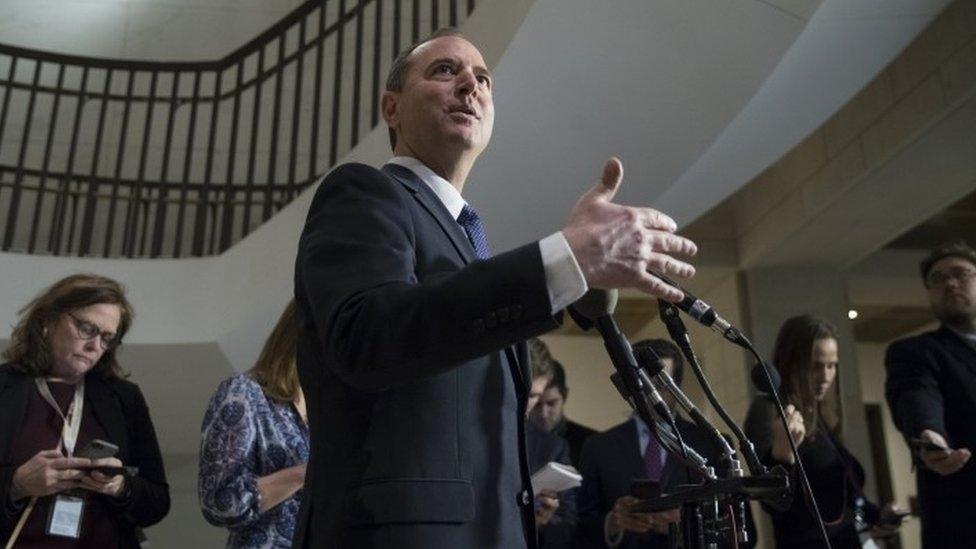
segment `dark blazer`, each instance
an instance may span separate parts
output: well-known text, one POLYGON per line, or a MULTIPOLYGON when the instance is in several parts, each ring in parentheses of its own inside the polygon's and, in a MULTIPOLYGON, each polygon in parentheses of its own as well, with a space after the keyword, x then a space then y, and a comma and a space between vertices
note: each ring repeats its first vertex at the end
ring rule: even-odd
MULTIPOLYGON (((947 327, 891 343, 886 354, 886 396, 895 424, 906 438, 917 437, 925 428, 941 433, 952 447, 976 449, 976 349, 947 327)), ((976 547, 976 463, 971 459, 962 469, 953 475, 942 476, 921 466, 915 468, 924 547, 976 547)))
MULTIPOLYGON (((540 548, 551 549, 571 546, 575 538, 577 521, 576 496, 577 489, 571 489, 558 493, 559 507, 546 525, 538 528, 540 548)), ((533 474, 550 462, 555 462, 571 466, 569 447, 566 440, 552 432, 548 432, 529 421, 526 424, 526 436, 529 470, 533 474)))
MULTIPOLYGON (((637 426, 632 418, 606 431, 590 436, 584 444, 581 459, 583 482, 578 494, 577 501, 580 525, 586 547, 604 547, 604 524, 606 515, 613 507, 617 499, 631 493, 632 480, 646 478, 643 458, 639 448, 637 426)), ((715 466, 722 454, 705 432, 695 425, 677 416, 678 428, 685 442, 708 460, 709 464, 715 466)), ((691 478, 687 469, 674 456, 668 455, 662 473, 661 488, 665 490, 684 484, 694 483, 698 480, 691 478)), ((652 532, 644 535, 626 533, 619 547, 638 549, 665 548, 669 546, 667 536, 652 532)), ((747 518, 747 527, 754 544, 754 530, 750 514, 747 518)))
MULTIPOLYGON (((109 436, 109 441, 119 446, 118 458, 126 465, 139 467, 139 475, 127 478, 126 494, 121 498, 105 498, 109 505, 117 511, 123 547, 138 548, 135 528, 148 527, 162 520, 169 511, 170 501, 160 450, 145 400, 137 385, 126 380, 90 374, 85 378, 85 414, 90 410, 109 436)), ((0 502, 7 502, 14 472, 21 464, 8 462, 14 437, 18 435, 28 404, 31 391, 35 390, 34 379, 3 364, 0 368, 0 462, 0 502)), ((4 504, 0 517, 0 531, 6 532, 11 530, 19 517, 21 510, 4 504)))
POLYGON ((566 440, 569 445, 572 464, 579 469, 583 445, 588 438, 597 432, 597 431, 571 420, 564 418, 561 424, 557 426, 554 432, 566 440))
POLYGON ((551 311, 539 246, 535 243, 478 262, 466 235, 430 188, 407 169, 389 164, 382 171, 360 164, 346 164, 332 171, 316 191, 300 241, 295 273, 297 310, 299 322, 298 368, 308 407, 311 453, 295 541, 295 547, 513 547, 535 544, 532 496, 524 446, 524 412, 530 377, 523 340, 559 326, 551 311))

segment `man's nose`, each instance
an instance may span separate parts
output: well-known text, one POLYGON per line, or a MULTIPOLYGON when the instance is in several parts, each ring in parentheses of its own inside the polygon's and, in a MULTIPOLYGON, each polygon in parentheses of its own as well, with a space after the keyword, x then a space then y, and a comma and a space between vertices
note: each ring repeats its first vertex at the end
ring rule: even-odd
POLYGON ((477 78, 473 71, 469 68, 460 71, 457 76, 457 80, 456 93, 460 96, 465 96, 475 94, 477 93, 477 78))

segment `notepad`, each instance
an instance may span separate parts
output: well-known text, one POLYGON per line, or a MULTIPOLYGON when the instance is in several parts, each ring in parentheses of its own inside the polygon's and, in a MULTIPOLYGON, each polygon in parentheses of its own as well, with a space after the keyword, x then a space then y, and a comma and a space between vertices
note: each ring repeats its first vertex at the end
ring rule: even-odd
POLYGON ((531 480, 532 486, 535 493, 539 492, 546 489, 558 492, 581 486, 582 476, 574 467, 556 462, 549 462, 532 475, 531 480))

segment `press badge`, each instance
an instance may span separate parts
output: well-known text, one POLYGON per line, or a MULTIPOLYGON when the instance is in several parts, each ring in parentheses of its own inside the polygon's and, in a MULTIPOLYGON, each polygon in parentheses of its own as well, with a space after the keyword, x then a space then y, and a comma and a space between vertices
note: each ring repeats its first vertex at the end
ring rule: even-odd
POLYGON ((48 535, 72 538, 76 539, 80 537, 80 532, 84 506, 84 499, 77 497, 62 494, 55 497, 49 516, 46 531, 48 535))

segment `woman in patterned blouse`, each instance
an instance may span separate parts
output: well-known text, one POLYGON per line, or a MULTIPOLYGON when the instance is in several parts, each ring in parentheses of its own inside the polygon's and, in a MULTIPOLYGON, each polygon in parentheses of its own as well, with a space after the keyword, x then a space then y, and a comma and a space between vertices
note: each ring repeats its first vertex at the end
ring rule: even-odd
POLYGON ((297 331, 294 315, 295 308, 293 300, 286 308, 267 341, 255 366, 249 371, 223 381, 213 396, 203 420, 198 492, 204 517, 209 523, 230 529, 227 548, 290 548, 300 503, 300 491, 303 485, 309 448, 304 395, 299 384, 295 363, 297 331))

